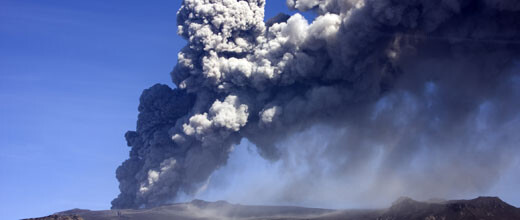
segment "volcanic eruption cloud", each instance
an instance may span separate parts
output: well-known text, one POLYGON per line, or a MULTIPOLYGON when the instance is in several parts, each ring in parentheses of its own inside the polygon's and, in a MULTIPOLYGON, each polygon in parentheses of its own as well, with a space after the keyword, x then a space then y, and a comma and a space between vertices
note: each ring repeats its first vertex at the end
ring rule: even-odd
MULTIPOLYGON (((171 202, 181 195, 193 195, 201 189, 216 170, 226 165, 230 154, 243 139, 255 145, 258 152, 266 161, 280 162, 298 157, 306 169, 288 190, 297 188, 308 192, 293 196, 301 200, 326 187, 319 184, 325 177, 344 184, 364 178, 364 191, 390 197, 400 193, 421 197, 487 192, 503 175, 505 171, 518 163, 520 114, 520 0, 287 0, 288 8, 300 11, 311 11, 317 15, 311 23, 298 13, 291 16, 281 14, 264 22, 265 0, 184 0, 177 14, 178 32, 188 43, 178 54, 178 62, 171 74, 175 88, 157 84, 141 93, 136 131, 128 131, 125 136, 131 149, 129 158, 117 169, 116 176, 120 183, 120 195, 112 201, 113 208, 151 207, 171 202), (312 135, 327 138, 310 145, 306 140, 312 135)), ((344 190, 357 191, 356 187, 344 190)))

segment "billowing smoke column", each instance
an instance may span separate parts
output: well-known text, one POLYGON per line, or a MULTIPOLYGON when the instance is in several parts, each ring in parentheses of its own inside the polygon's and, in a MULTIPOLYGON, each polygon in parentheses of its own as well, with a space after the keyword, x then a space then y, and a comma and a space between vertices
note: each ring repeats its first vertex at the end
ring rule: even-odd
POLYGON ((121 193, 112 203, 113 208, 134 208, 155 206, 173 201, 179 194, 195 194, 216 169, 225 165, 233 146, 245 138, 256 145, 260 155, 269 160, 283 160, 287 152, 279 143, 289 136, 319 125, 342 131, 340 137, 330 143, 315 147, 320 157, 308 160, 309 165, 321 160, 328 162, 327 171, 343 177, 377 154, 380 159, 378 175, 381 183, 391 183, 393 175, 409 179, 398 183, 413 190, 429 190, 436 192, 445 188, 480 191, 491 186, 510 163, 517 158, 520 140, 517 129, 520 124, 520 72, 518 61, 520 53, 520 1, 514 0, 287 0, 288 7, 302 11, 311 10, 319 15, 310 25, 299 13, 292 16, 281 15, 264 23, 265 0, 184 0, 178 14, 179 34, 189 42, 178 55, 178 62, 171 75, 177 88, 172 89, 165 85, 156 85, 144 91, 140 100, 137 130, 128 132, 126 138, 131 149, 130 156, 117 170, 121 193), (421 157, 421 166, 413 165, 421 157))

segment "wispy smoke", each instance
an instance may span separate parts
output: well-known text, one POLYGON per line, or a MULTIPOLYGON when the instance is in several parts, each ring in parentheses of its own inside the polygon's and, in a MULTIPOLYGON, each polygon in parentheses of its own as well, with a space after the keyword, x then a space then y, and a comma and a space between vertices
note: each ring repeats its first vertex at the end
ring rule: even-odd
POLYGON ((131 208, 155 206, 172 201, 181 193, 192 194, 199 190, 215 170, 225 165, 233 146, 245 138, 255 144, 260 154, 268 160, 289 160, 296 153, 312 171, 305 174, 311 181, 293 185, 310 188, 321 186, 312 183, 323 173, 347 182, 362 176, 363 167, 372 166, 376 170, 372 187, 383 195, 388 188, 406 189, 415 196, 427 191, 433 194, 444 195, 458 191, 482 191, 490 187, 517 156, 520 140, 517 129, 520 125, 520 75, 518 60, 520 53, 520 2, 513 0, 287 0, 288 6, 296 10, 314 10, 318 15, 310 25, 299 13, 290 17, 281 15, 264 23, 264 0, 184 0, 178 14, 179 34, 189 42, 179 54, 178 62, 171 76, 178 88, 172 89, 164 85, 156 85, 144 91, 140 101, 137 129, 126 134, 131 156, 117 170, 121 193, 112 203, 114 208, 131 208), (285 146, 288 137, 321 126, 325 129, 314 134, 334 133, 328 141, 310 146, 285 146), (378 164, 369 163, 377 157, 378 164))

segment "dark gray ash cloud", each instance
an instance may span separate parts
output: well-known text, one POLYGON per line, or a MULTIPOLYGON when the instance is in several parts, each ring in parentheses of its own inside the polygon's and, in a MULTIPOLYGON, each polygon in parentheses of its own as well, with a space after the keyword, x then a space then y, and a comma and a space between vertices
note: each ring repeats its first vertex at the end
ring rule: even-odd
POLYGON ((200 190, 214 171, 225 165, 233 146, 245 138, 255 144, 260 154, 267 160, 285 160, 301 148, 304 161, 311 170, 305 176, 309 181, 295 181, 285 198, 299 196, 291 193, 318 187, 313 181, 321 177, 349 181, 361 176, 367 162, 378 158, 373 189, 383 196, 406 190, 411 195, 448 195, 458 192, 481 192, 491 187, 518 156, 520 139, 517 129, 520 124, 519 60, 520 46, 520 2, 513 0, 288 0, 287 5, 295 10, 314 10, 319 16, 310 24, 299 13, 289 17, 281 15, 264 24, 264 0, 184 0, 178 14, 179 34, 189 42, 180 52, 178 62, 171 75, 177 88, 172 89, 164 85, 156 85, 144 91, 140 101, 137 129, 126 134, 131 156, 117 170, 121 193, 112 203, 113 208, 152 207, 173 201, 180 194, 193 194, 200 190), (335 134, 328 142, 311 146, 283 146, 287 138, 317 126, 335 134))

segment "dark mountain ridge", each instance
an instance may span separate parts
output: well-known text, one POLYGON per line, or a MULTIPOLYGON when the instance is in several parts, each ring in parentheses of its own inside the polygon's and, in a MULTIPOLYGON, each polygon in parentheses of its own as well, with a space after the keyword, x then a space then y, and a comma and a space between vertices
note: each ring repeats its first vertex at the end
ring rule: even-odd
POLYGON ((71 219, 78 220, 116 220, 120 219, 133 220, 164 220, 168 219, 189 220, 218 219, 301 219, 322 219, 383 220, 497 220, 520 220, 520 209, 506 203, 497 197, 480 197, 470 200, 441 200, 417 201, 406 197, 396 200, 388 209, 368 210, 340 210, 309 208, 290 206, 257 206, 232 204, 225 201, 209 202, 201 200, 194 200, 189 203, 181 203, 146 209, 132 210, 134 209, 110 210, 94 211, 79 209, 75 209, 57 213, 53 215, 41 218, 35 218, 35 220, 67 220, 71 219))
POLYGON ((394 203, 379 219, 383 220, 406 219, 414 220, 425 219, 429 220, 438 219, 444 219, 448 220, 453 219, 462 219, 466 220, 475 219, 483 220, 492 219, 520 219, 520 209, 519 209, 504 202, 497 197, 480 197, 470 200, 457 200, 433 202, 421 202, 406 198, 401 199, 394 203))

